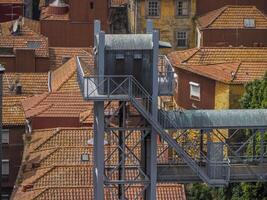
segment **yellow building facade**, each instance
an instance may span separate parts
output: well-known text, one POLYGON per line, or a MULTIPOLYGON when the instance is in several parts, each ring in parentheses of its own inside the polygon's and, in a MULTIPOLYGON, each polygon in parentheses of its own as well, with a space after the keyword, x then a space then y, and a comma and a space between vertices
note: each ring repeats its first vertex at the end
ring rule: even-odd
POLYGON ((145 32, 146 28, 146 23, 147 19, 152 19, 155 29, 159 30, 160 36, 160 41, 170 42, 172 46, 171 50, 175 50, 184 49, 195 47, 196 43, 195 38, 195 30, 194 19, 196 8, 196 0, 129 0, 128 17, 128 22, 129 32, 134 33, 141 33, 145 32))
POLYGON ((224 109, 236 109, 240 108, 240 104, 239 101, 242 96, 243 96, 244 92, 244 85, 242 84, 226 84, 218 81, 216 82, 215 91, 215 109, 219 109, 217 110, 224 109))

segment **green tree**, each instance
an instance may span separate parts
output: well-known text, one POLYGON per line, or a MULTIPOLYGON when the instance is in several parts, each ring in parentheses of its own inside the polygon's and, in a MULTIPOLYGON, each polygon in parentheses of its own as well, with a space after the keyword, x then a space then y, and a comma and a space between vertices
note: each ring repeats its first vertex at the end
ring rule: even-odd
MULTIPOLYGON (((208 187, 204 184, 193 184, 191 188, 189 188, 188 197, 189 200, 194 200, 198 199, 199 200, 203 199, 208 200, 212 199, 213 200, 257 200, 267 200, 267 183, 263 183, 257 182, 259 183, 247 183, 233 184, 229 184, 229 186, 225 188, 212 188, 214 189, 208 187)), ((267 108, 267 72, 262 80, 256 80, 249 83, 245 86, 245 92, 243 96, 240 101, 241 107, 245 109, 267 108)), ((259 147, 260 135, 261 134, 257 133, 256 138, 256 150, 259 151, 259 147)), ((247 151, 248 154, 252 154, 251 145, 249 145, 247 151)), ((267 140, 267 133, 264 134, 265 140, 267 140)), ((245 134, 243 137, 247 137, 245 134)))

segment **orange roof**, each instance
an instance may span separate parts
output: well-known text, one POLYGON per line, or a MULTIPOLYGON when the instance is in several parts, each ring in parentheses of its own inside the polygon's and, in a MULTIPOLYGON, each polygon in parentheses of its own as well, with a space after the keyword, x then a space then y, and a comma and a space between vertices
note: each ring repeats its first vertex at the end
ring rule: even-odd
POLYGON ((251 47, 201 47, 203 48, 184 50, 186 51, 177 51, 171 52, 168 56, 170 60, 174 65, 185 64, 201 65, 210 64, 226 63, 247 62, 267 62, 267 48, 251 47))
POLYGON ((76 59, 77 58, 73 57, 60 67, 53 71, 51 75, 51 90, 54 91, 78 91, 80 90, 79 87, 77 80, 77 72, 76 59))
POLYGON ((206 14, 198 18, 197 21, 201 29, 237 29, 237 28, 241 29, 245 28, 244 25, 244 19, 254 19, 255 21, 255 28, 258 29, 267 29, 267 19, 265 15, 259 10, 254 6, 244 6, 240 5, 236 6, 232 5, 229 5, 213 11, 209 12, 206 14))
POLYGON ((0 0, 0 4, 12 4, 10 3, 15 4, 22 4, 25 2, 22 0, 0 0))
POLYGON ((81 112, 86 111, 84 110, 92 109, 92 102, 85 101, 81 95, 79 90, 78 92, 55 92, 49 93, 39 96, 35 96, 22 101, 22 106, 23 106, 26 118, 30 118, 35 116, 44 117, 79 117, 81 112), (35 100, 38 99, 38 101, 35 100))
MULTIPOLYGON (((93 146, 88 144, 88 140, 91 140, 93 136, 93 132, 92 128, 85 127, 87 128, 60 128, 50 129, 34 130, 28 143, 26 143, 24 151, 23 169, 19 175, 22 181, 14 192, 14 199, 26 200, 41 199, 51 200, 57 198, 70 199, 93 199, 93 178, 92 174, 93 160, 93 146), (84 153, 88 153, 89 157, 89 162, 81 161, 81 155, 84 153)), ((178 199, 186 200, 184 186, 179 184, 161 183, 157 185, 157 199, 168 200, 178 199)), ((131 200, 141 189, 141 185, 135 185, 130 187, 126 194, 131 200)), ((112 152, 113 152, 116 146, 111 145, 116 141, 117 137, 113 135, 114 138, 109 138, 109 143, 105 147, 106 156, 112 152)), ((126 170, 126 178, 136 177, 137 171, 133 169, 129 170, 126 170)), ((118 199, 105 187, 105 194, 108 199, 118 199)), ((141 134, 134 134, 130 140, 138 141, 137 135, 141 136, 141 134)), ((113 162, 118 162, 118 153, 115 153, 115 158, 112 158, 113 162)), ((128 159, 129 164, 134 164, 132 159, 128 159)), ((130 144, 133 143, 127 140, 125 141, 130 144)), ((114 178, 118 174, 114 173, 114 178)))
POLYGON ((36 94, 40 94, 44 92, 48 91, 47 82, 47 73, 5 73, 3 77, 3 125, 24 125, 25 123, 25 117, 23 111, 22 105, 21 104, 21 100, 23 100, 27 98, 36 94), (10 89, 11 88, 12 88, 15 82, 15 80, 19 80, 19 82, 22 86, 22 93, 20 94, 16 94, 15 91, 10 89))
POLYGON ((48 39, 39 33, 40 29, 40 25, 39 22, 24 18, 22 18, 22 23, 21 34, 15 36, 11 34, 10 29, 10 28, 15 21, 5 22, 0 24, 0 47, 9 48, 13 48, 13 50, 20 49, 35 49, 35 55, 39 57, 48 57, 49 54, 48 49, 48 39), (34 45, 29 44, 34 42, 34 45))
POLYGON ((48 7, 43 7, 41 8, 41 12, 40 19, 43 20, 69 20, 69 13, 57 15, 53 14, 52 15, 49 11, 49 7, 47 6, 48 7))
POLYGON ((251 81, 255 79, 261 79, 264 75, 267 70, 267 48, 218 48, 210 47, 204 48, 203 48, 196 50, 196 49, 185 51, 180 52, 180 51, 173 52, 168 55, 171 63, 176 67, 185 70, 219 81, 226 83, 238 84, 242 84, 251 81))
POLYGON ((57 69, 58 67, 62 66, 64 59, 73 57, 78 56, 82 57, 85 62, 89 65, 94 65, 94 59, 92 53, 92 48, 76 48, 70 47, 72 48, 64 47, 52 47, 54 48, 49 48, 50 62, 50 69, 53 70, 57 69))

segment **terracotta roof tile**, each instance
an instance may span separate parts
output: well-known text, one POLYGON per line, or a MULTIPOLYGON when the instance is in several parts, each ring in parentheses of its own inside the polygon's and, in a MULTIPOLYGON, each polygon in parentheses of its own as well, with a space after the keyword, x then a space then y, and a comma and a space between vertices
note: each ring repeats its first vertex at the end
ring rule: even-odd
POLYGON ((23 4, 24 1, 22 0, 0 0, 0 4, 11 4, 9 3, 18 4, 23 4))
POLYGON ((226 6, 217 10, 212 11, 197 19, 199 25, 201 29, 207 28, 212 29, 235 29, 237 28, 242 29, 247 27, 244 27, 244 19, 254 19, 255 21, 255 28, 258 29, 266 29, 267 27, 267 19, 265 15, 259 10, 254 6, 235 6, 229 5, 231 6, 226 6))
POLYGON ((10 88, 15 84, 16 80, 21 84, 22 88, 22 95, 29 96, 35 95, 36 94, 40 94, 48 91, 48 74, 46 73, 14 73, 8 72, 4 74, 3 79, 3 92, 5 96, 11 96, 15 95, 15 91, 11 91, 10 88))
POLYGON ((42 94, 38 100, 38 97, 33 97, 26 100, 22 101, 22 104, 24 108, 25 114, 28 117, 38 116, 43 117, 79 117, 80 113, 86 110, 91 109, 92 109, 92 102, 88 102, 84 100, 79 91, 77 92, 72 92, 68 93, 64 92, 57 92, 49 93, 45 98, 42 94), (36 105, 33 104, 39 100, 40 98, 40 102, 36 103, 38 104, 36 105), (27 106, 33 102, 31 107, 27 106))
MULTIPOLYGON (((92 174, 93 160, 93 146, 88 144, 88 140, 93 138, 93 129, 85 127, 83 128, 61 128, 34 130, 31 135, 30 142, 25 145, 24 154, 29 156, 25 156, 24 164, 27 164, 21 175, 22 179, 22 182, 15 193, 14 199, 26 200, 39 199, 51 200, 56 198, 71 199, 79 198, 80 199, 89 199, 93 198, 93 178, 92 174), (89 161, 87 162, 81 161, 81 154, 88 153, 89 155, 89 161), (31 168, 31 163, 35 164, 35 168, 31 168)), ((157 186, 158 199, 166 200, 181 199, 185 199, 185 191, 183 186, 179 184, 162 183, 157 186)), ((106 156, 115 151, 114 156, 111 162, 105 163, 108 165, 112 165, 118 161, 118 150, 116 150, 117 146, 112 145, 112 141, 110 145, 106 145, 105 148, 106 156)), ((130 187, 126 194, 130 199, 134 199, 134 195, 141 191, 140 185, 135 185, 130 187)), ((138 175, 137 169, 128 169, 126 172, 126 177, 129 181, 138 175)), ((126 142, 130 145, 138 141, 138 134, 133 134, 126 142)), ((111 191, 106 188, 105 190, 105 194, 108 199, 117 199, 117 197, 113 197, 111 191)), ((116 179, 118 173, 116 172, 109 177, 112 179, 116 179)), ((141 155, 140 148, 139 146, 135 151, 139 156, 141 155)), ((113 135, 115 138, 108 138, 114 142, 118 138, 113 135)), ((133 160, 129 159, 126 163, 133 164, 133 160)), ((116 192, 115 188, 111 189, 116 192)))
POLYGON ((229 63, 244 62, 267 62, 267 48, 260 48, 240 47, 205 47, 198 49, 199 50, 194 49, 184 51, 176 51, 169 54, 168 55, 168 56, 170 60, 174 65, 178 65, 183 63, 188 64, 200 65, 207 64, 229 63), (185 57, 184 54, 188 53, 188 54, 192 52, 192 50, 194 51, 194 54, 190 56, 185 57))
POLYGON ((52 91, 79 91, 79 86, 77 80, 77 72, 76 59, 77 58, 73 57, 60 67, 53 72, 52 71, 51 80, 51 87, 52 91))
POLYGON ((267 71, 267 62, 263 63, 258 62, 256 63, 246 62, 242 62, 240 66, 236 72, 234 80, 235 83, 244 83, 257 79, 262 79, 264 75, 267 71))
POLYGON ((12 125, 24 125, 25 123, 25 119, 22 106, 20 101, 26 98, 25 96, 9 96, 5 97, 4 95, 3 100, 3 125, 9 126, 12 125))
POLYGON ((72 57, 76 56, 80 56, 84 58, 84 59, 88 64, 93 66, 94 64, 94 62, 92 52, 92 48, 74 48, 60 47, 56 47, 54 48, 49 48, 50 58, 50 64, 51 70, 54 70, 61 66, 62 66, 64 59, 72 58, 72 57))
POLYGON ((69 20, 69 13, 57 15, 53 14, 49 12, 49 8, 48 6, 46 7, 42 7, 41 5, 41 12, 40 19, 43 20, 69 20))
POLYGON ((47 83, 47 73, 5 73, 3 77, 3 124, 6 125, 24 125, 25 123, 25 118, 22 106, 21 101, 26 99, 26 98, 36 94, 39 94, 47 91, 48 90, 47 83), (12 86, 15 82, 15 80, 19 80, 19 82, 22 86, 22 94, 16 94, 15 91, 11 90, 12 86))
POLYGON ((255 79, 261 79, 264 75, 267 70, 267 48, 215 48, 211 47, 209 48, 202 48, 197 51, 190 57, 184 58, 186 59, 181 59, 181 55, 186 54, 183 52, 178 52, 180 51, 170 53, 168 56, 172 64, 176 67, 185 70, 216 80, 227 83, 236 84, 243 84, 247 82, 251 81, 255 79))
POLYGON ((13 50, 20 49, 29 49, 34 48, 35 50, 35 55, 38 57, 48 57, 49 53, 48 48, 48 39, 39 33, 40 29, 39 24, 40 23, 29 19, 23 18, 22 21, 21 35, 19 35, 15 36, 11 34, 10 29, 10 28, 15 21, 8 22, 2 23, 0 25, 0 47, 11 48, 13 48, 13 50), (38 43, 37 47, 31 47, 28 42, 33 42, 38 43))

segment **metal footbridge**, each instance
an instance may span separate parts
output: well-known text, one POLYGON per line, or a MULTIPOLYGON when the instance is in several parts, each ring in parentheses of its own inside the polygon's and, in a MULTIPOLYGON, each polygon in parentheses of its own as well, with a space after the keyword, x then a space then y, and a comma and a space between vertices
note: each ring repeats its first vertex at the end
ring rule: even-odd
POLYGON ((94 74, 86 75, 77 56, 78 71, 77 76, 82 94, 85 100, 94 101, 94 187, 95 199, 104 199, 106 189, 110 189, 113 194, 119 199, 127 199, 127 188, 138 185, 143 188, 136 195, 136 199, 156 199, 156 182, 165 182, 186 183, 203 182, 211 186, 225 186, 231 182, 244 182, 267 181, 266 137, 267 119, 267 110, 263 109, 256 110, 226 110, 222 111, 210 110, 195 110, 191 111, 175 110, 169 110, 162 106, 159 96, 172 95, 173 87, 173 69, 167 58, 162 55, 163 71, 159 70, 158 63, 158 32, 152 30, 150 22, 148 25, 147 34, 133 35, 108 35, 100 31, 100 25, 98 20, 95 24, 95 44, 96 68, 94 74), (116 144, 118 148, 106 155, 105 150, 106 143, 116 144), (117 158, 117 163, 109 162, 115 154, 117 158), (135 73, 135 68, 141 66, 140 72, 135 73))

